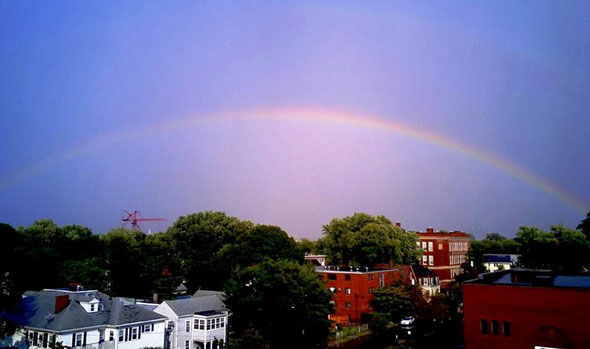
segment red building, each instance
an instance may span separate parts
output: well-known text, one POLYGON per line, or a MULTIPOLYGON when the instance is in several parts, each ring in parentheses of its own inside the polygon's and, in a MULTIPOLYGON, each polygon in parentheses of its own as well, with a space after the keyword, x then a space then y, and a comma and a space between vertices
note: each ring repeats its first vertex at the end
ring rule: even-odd
POLYGON ((424 232, 418 232, 418 238, 417 245, 424 251, 420 264, 435 272, 439 278, 441 286, 443 287, 455 278, 454 276, 461 273, 461 264, 465 262, 470 245, 470 235, 459 231, 447 232, 435 232, 433 228, 429 228, 424 232))
POLYGON ((479 279, 463 282, 465 343, 467 348, 590 348, 590 276, 576 276, 556 275, 549 272, 513 269, 493 273, 481 274, 479 279))
POLYGON ((362 314, 374 312, 371 303, 375 290, 384 287, 389 286, 400 279, 400 270, 396 268, 386 269, 373 269, 356 267, 350 268, 326 267, 317 267, 316 270, 324 281, 329 290, 333 293, 332 302, 335 312, 330 315, 330 319, 340 324, 349 323, 360 323, 362 314))

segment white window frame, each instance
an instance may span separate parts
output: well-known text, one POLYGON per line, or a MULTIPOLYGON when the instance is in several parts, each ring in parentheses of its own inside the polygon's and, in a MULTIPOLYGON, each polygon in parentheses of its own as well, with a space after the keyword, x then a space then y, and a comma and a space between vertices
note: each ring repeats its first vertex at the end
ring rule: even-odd
POLYGON ((190 342, 191 341, 187 340, 185 342, 185 349, 190 349, 190 342))
POLYGON ((82 346, 83 344, 83 334, 81 333, 77 333, 75 337, 75 345, 78 346, 82 346))
POLYGON ((429 255, 428 258, 429 265, 434 265, 434 257, 433 255, 429 255))
POLYGON ((431 252, 433 251, 433 243, 434 242, 430 241, 428 243, 428 251, 431 252))
POLYGON ((124 342, 125 340, 125 331, 123 329, 119 329, 118 332, 118 341, 120 342, 124 342))
POLYGON ((349 288, 345 288, 345 294, 351 294, 351 289, 349 288))
POLYGON ((132 327, 131 330, 131 340, 137 340, 138 338, 138 327, 132 327))
POLYGON ((188 319, 185 323, 185 332, 190 332, 190 327, 191 321, 189 320, 188 319))

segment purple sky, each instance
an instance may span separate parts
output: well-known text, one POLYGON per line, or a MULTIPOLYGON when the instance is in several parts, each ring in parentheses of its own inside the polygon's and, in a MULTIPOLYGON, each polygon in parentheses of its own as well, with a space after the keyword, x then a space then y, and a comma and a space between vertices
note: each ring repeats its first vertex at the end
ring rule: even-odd
POLYGON ((458 229, 480 236, 492 231, 512 237, 521 224, 544 228, 560 223, 574 228, 585 213, 551 195, 492 166, 441 147, 398 134, 354 126, 309 121, 267 120, 216 121, 136 136, 133 131, 187 118, 257 109, 316 108, 376 115, 456 140, 519 165, 578 198, 590 208, 590 21, 590 2, 422 2, 274 1, 219 4, 215 1, 144 2, 3 2, 0 10, 0 184, 0 221, 24 226, 39 218, 52 218, 59 224, 84 224, 99 234, 119 225, 122 210, 141 210, 144 216, 166 217, 169 222, 146 224, 143 229, 161 230, 182 214, 214 209, 257 222, 280 225, 295 237, 319 238, 322 226, 334 218, 361 212, 385 215, 409 229, 458 229), (101 145, 65 157, 86 144, 101 145))

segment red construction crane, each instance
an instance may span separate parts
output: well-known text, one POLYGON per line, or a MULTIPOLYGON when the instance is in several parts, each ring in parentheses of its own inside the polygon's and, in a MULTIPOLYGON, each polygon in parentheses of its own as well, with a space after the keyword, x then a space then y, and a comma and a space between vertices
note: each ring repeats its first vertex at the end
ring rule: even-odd
POLYGON ((165 219, 163 218, 148 218, 138 217, 139 210, 136 210, 132 213, 129 212, 125 210, 124 211, 127 215, 127 217, 122 217, 123 225, 125 226, 127 222, 131 222, 131 228, 134 230, 141 231, 141 229, 139 225, 139 222, 153 221, 165 221, 165 219))

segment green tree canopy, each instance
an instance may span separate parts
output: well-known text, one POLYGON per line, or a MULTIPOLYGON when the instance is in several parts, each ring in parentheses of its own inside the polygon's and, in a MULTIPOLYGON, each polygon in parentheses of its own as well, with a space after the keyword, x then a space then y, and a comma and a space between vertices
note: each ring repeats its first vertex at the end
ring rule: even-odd
POLYGON ((581 231, 586 237, 589 241, 590 239, 590 210, 587 214, 585 219, 583 219, 577 227, 577 229, 581 231))
POLYGON ((232 314, 232 326, 234 346, 242 348, 253 346, 238 340, 251 335, 258 339, 257 345, 267 346, 271 348, 314 348, 325 347, 330 323, 329 318, 331 294, 319 279, 313 268, 291 261, 267 259, 261 263, 241 270, 233 276, 224 289, 227 297, 226 303, 232 314))
POLYGON ((383 216, 372 216, 362 213, 355 213, 354 215, 340 219, 334 219, 327 225, 323 227, 325 237, 322 242, 329 259, 329 263, 347 265, 354 264, 368 266, 372 266, 378 263, 385 263, 394 262, 400 264, 413 264, 419 256, 419 251, 416 247, 417 236, 412 233, 408 233, 400 227, 394 226, 390 220, 383 216))
POLYGON ((242 221, 237 218, 228 216, 222 212, 211 212, 207 211, 179 217, 167 232, 171 236, 172 246, 177 253, 180 263, 181 273, 186 277, 187 287, 191 289, 203 288, 220 289, 225 281, 226 276, 218 272, 226 268, 214 262, 214 257, 225 245, 237 243, 239 239, 250 231, 254 225, 248 221, 242 221))

